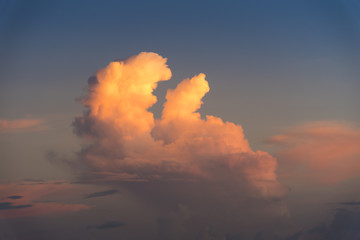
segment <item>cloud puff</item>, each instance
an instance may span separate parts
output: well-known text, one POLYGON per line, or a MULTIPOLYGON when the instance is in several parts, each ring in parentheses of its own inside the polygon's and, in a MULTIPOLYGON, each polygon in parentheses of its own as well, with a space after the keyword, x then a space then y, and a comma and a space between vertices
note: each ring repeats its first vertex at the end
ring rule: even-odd
POLYGON ((44 123, 44 120, 40 119, 25 118, 23 119, 8 120, 6 119, 0 119, 0 133, 5 133, 24 132, 28 132, 41 131, 47 129, 47 127, 44 123))
POLYGON ((82 101, 87 110, 83 115, 76 118, 73 124, 75 133, 83 139, 85 146, 79 154, 79 161, 82 168, 86 165, 89 175, 112 180, 137 180, 206 181, 220 183, 224 185, 232 184, 245 193, 254 196, 279 196, 283 194, 282 188, 278 182, 276 174, 277 160, 264 151, 252 151, 240 125, 229 122, 224 122, 221 118, 207 115, 203 120, 197 110, 201 107, 203 97, 210 90, 204 74, 200 74, 180 82, 176 88, 167 91, 162 117, 157 120, 148 110, 158 99, 152 94, 158 82, 169 80, 172 74, 166 63, 167 59, 153 53, 142 52, 125 60, 112 62, 106 67, 96 72, 96 76, 89 79, 87 96, 82 101))
POLYGON ((71 212, 89 209, 91 207, 83 204, 73 204, 49 201, 42 201, 44 198, 53 196, 54 194, 63 193, 74 187, 69 183, 58 184, 55 182, 46 182, 42 181, 41 184, 35 184, 31 182, 17 183, 13 183, 6 185, 0 185, 0 198, 7 198, 8 202, 0 202, 0 219, 5 219, 32 216, 38 216, 56 213, 60 213, 71 212), (16 195, 14 194, 22 194, 20 195, 16 195))
POLYGON ((356 177, 360 175, 360 129, 348 123, 344 123, 327 121, 328 122, 315 122, 293 127, 283 134, 273 136, 265 142, 280 147, 276 155, 282 165, 286 170, 289 177, 296 177, 305 180, 316 181, 322 183, 337 183, 344 180, 356 177))

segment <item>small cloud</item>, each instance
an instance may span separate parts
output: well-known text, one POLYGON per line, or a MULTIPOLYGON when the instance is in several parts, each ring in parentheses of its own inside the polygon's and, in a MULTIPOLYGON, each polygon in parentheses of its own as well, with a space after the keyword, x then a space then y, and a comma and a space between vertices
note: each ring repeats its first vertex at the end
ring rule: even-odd
POLYGON ((11 195, 13 196, 8 196, 7 198, 15 200, 18 199, 23 198, 23 196, 15 195, 11 195))
POLYGON ((90 225, 85 228, 88 229, 100 229, 100 230, 104 229, 113 228, 117 228, 121 227, 125 225, 123 222, 113 221, 109 221, 105 223, 100 225, 90 225))
POLYGON ((48 182, 46 182, 42 179, 37 179, 27 178, 22 180, 24 181, 20 183, 17 184, 22 185, 41 185, 46 183, 48 182))
POLYGON ((118 190, 113 189, 111 190, 104 191, 100 192, 97 192, 89 194, 85 197, 86 199, 90 198, 101 197, 111 195, 118 193, 118 190))
POLYGON ((3 210, 12 210, 26 208, 27 208, 34 206, 30 204, 20 205, 13 205, 13 203, 9 202, 0 202, 0 211, 3 210))
POLYGON ((45 130, 49 127, 45 125, 44 120, 40 119, 30 118, 25 118, 21 119, 16 119, 12 120, 4 119, 0 119, 0 133, 7 133, 26 132, 30 132, 41 131, 45 130))

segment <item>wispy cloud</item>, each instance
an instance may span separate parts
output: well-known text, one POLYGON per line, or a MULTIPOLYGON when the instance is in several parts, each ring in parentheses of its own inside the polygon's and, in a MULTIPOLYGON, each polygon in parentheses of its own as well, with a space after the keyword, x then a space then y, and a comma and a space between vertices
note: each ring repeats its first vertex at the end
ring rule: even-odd
POLYGON ((125 226, 126 225, 122 222, 114 221, 109 221, 105 223, 100 225, 90 225, 85 228, 90 229, 100 229, 100 230, 113 228, 117 228, 125 226))
POLYGON ((99 192, 92 193, 85 196, 85 198, 93 198, 107 196, 112 195, 118 193, 118 190, 113 189, 111 190, 110 190, 99 192))
POLYGON ((23 198, 23 196, 15 195, 11 196, 8 196, 7 198, 15 200, 15 199, 19 199, 23 198))
POLYGON ((339 202, 336 204, 343 205, 358 206, 360 206, 360 201, 350 201, 348 202, 339 202))
POLYGON ((24 118, 22 119, 16 119, 12 120, 6 119, 0 119, 0 133, 9 133, 26 132, 30 132, 46 130, 48 127, 43 119, 31 118, 24 118))
POLYGON ((19 209, 26 208, 34 206, 30 204, 22 205, 14 205, 13 203, 9 202, 0 202, 0 210, 10 210, 19 209))
POLYGON ((313 122, 291 128, 284 133, 272 137, 266 140, 267 143, 278 147, 278 151, 275 155, 279 160, 285 173, 289 177, 300 178, 305 181, 315 181, 319 183, 337 183, 344 180, 360 176, 360 129, 354 125, 349 123, 329 121, 324 121, 320 122, 313 122))
POLYGON ((91 206, 76 203, 72 203, 49 201, 42 201, 45 199, 59 193, 65 193, 73 188, 74 186, 68 183, 60 184, 56 184, 56 182, 51 182, 41 181, 41 184, 35 184, 31 182, 13 183, 5 185, 0 185, 0 199, 6 199, 8 200, 0 203, 0 219, 17 218, 29 216, 37 216, 50 214, 71 212, 89 209, 91 206))

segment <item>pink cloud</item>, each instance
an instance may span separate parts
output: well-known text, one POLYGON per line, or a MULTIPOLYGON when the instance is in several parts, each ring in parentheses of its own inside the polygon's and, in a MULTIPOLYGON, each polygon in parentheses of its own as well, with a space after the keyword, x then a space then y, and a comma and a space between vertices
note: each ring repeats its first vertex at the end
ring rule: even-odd
POLYGON ((321 122, 313 122, 291 128, 283 134, 273 136, 265 142, 279 147, 276 155, 281 162, 286 168, 288 176, 331 184, 332 183, 337 183, 344 180, 360 176, 360 129, 357 127, 348 123, 326 121, 321 122))
POLYGON ((69 212, 73 212, 90 209, 92 207, 82 204, 75 204, 53 203, 36 203, 31 206, 31 207, 13 210, 2 210, 0 213, 0 219, 20 218, 21 217, 39 216, 58 213, 64 214, 69 212))
POLYGON ((6 119, 0 119, 0 133, 5 133, 22 132, 26 132, 41 131, 47 129, 47 127, 44 123, 44 120, 40 119, 25 118, 23 119, 8 120, 6 119))
POLYGON ((53 197, 61 195, 63 198, 69 190, 74 189, 74 186, 68 183, 42 182, 37 183, 29 182, 25 182, 23 183, 13 183, 5 185, 0 185, 0 219, 4 219, 24 217, 45 215, 57 213, 65 213, 89 209, 91 206, 86 205, 60 202, 48 201, 49 197, 51 200, 53 197), (16 198, 10 196, 17 196, 16 198))

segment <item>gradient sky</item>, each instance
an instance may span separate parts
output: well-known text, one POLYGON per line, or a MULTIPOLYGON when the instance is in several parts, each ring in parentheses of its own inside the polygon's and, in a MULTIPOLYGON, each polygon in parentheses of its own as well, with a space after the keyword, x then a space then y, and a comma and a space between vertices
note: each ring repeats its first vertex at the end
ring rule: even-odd
MULTIPOLYGON (((0 239, 116 239, 124 237, 131 239, 178 239, 217 239, 328 239, 335 235, 339 239, 357 239, 360 233, 360 193, 358 189, 360 170, 360 94, 360 43, 360 3, 355 0, 283 1, 141 1, 0 1, 0 232, 0 239), (277 178, 286 191, 280 196, 273 196, 272 201, 281 203, 282 213, 263 203, 251 203, 249 209, 267 209, 262 211, 247 211, 249 199, 239 199, 239 208, 215 198, 197 212, 192 209, 200 204, 202 196, 197 190, 180 185, 176 193, 167 182, 139 184, 108 181, 84 180, 78 171, 89 166, 74 167, 79 151, 86 151, 86 140, 74 134, 73 122, 76 116, 89 117, 83 114, 85 107, 77 100, 85 96, 88 78, 113 61, 136 55, 142 52, 154 52, 165 58, 173 74, 169 81, 160 83, 154 93, 159 100, 150 110, 160 119, 167 89, 176 87, 182 80, 204 72, 210 89, 199 112, 201 116, 212 115, 241 126, 253 152, 260 150, 267 152, 275 158, 278 165, 277 178), (213 216, 214 222, 206 222, 206 212, 219 202, 222 207, 213 216), (232 211, 246 211, 247 216, 230 215, 232 211), (345 226, 356 226, 350 230, 338 227, 339 222, 343 221, 345 226), (37 202, 53 201, 47 208, 37 202), (12 213, 2 218, 2 210, 12 213), (31 187, 23 190, 21 183, 31 187), (341 231, 350 232, 345 238, 341 231), (194 225, 190 230, 187 226, 189 222, 194 225), (59 211, 66 212, 60 216, 56 215, 59 211)), ((220 190, 205 184, 203 196, 210 196, 220 190)), ((231 195, 220 195, 225 199, 231 195)))

